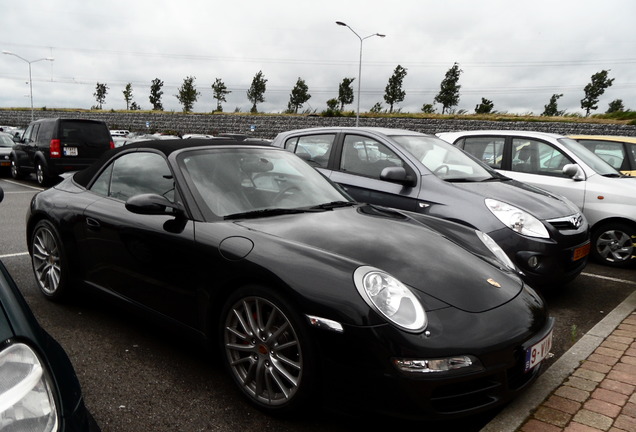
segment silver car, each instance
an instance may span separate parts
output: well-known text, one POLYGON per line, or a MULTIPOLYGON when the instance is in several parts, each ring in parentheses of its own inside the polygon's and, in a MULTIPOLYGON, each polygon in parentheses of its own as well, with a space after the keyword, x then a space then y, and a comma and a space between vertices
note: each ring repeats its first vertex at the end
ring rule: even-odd
POLYGON ((610 266, 624 267, 636 264, 636 178, 624 176, 598 156, 573 139, 554 134, 524 131, 486 131, 482 130, 436 134, 441 138, 463 149, 508 177, 524 182, 567 197, 581 209, 591 226, 592 249, 590 254, 597 260, 610 266))

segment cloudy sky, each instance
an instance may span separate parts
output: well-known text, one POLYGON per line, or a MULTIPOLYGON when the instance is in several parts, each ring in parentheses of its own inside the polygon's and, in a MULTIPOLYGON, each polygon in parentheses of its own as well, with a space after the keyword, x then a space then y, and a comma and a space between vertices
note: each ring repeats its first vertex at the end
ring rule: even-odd
MULTIPOLYGON (((259 112, 283 112, 298 78, 305 80, 312 98, 302 109, 320 112, 326 109, 326 100, 337 97, 339 84, 344 77, 356 78, 353 88, 357 91, 360 40, 349 28, 336 25, 336 21, 345 22, 362 38, 379 32, 387 37, 370 37, 363 41, 361 112, 367 111, 378 101, 386 108, 383 98, 388 80, 398 64, 408 70, 403 83, 406 99, 395 107, 405 112, 420 112, 423 104, 432 103, 446 72, 456 61, 461 67, 459 108, 472 113, 483 97, 493 101, 495 111, 520 114, 541 113, 553 94, 562 94, 557 107, 570 113, 583 113, 579 105, 592 75, 606 69, 614 82, 601 98, 596 113, 606 112, 609 102, 621 98, 626 108, 636 109, 636 0, 516 0, 403 0, 239 1, 191 0, 169 1, 127 0, 0 0, 0 50, 15 53, 27 61, 50 57, 55 60, 31 63, 34 107, 87 109, 96 104, 93 94, 98 82, 108 86, 104 109, 126 109, 123 91, 127 83, 132 83, 134 101, 146 110, 152 107, 148 99, 151 81, 157 77, 164 82, 162 102, 166 110, 182 111, 176 95, 185 78, 192 76, 201 95, 194 106, 194 112, 210 112, 216 105, 210 85, 219 77, 231 92, 223 105, 224 111, 249 111, 251 105, 245 93, 259 70, 267 80, 265 102, 258 105, 259 112)), ((0 107, 29 107, 28 64, 13 55, 0 55, 0 107)), ((355 110, 356 101, 345 108, 355 110)))

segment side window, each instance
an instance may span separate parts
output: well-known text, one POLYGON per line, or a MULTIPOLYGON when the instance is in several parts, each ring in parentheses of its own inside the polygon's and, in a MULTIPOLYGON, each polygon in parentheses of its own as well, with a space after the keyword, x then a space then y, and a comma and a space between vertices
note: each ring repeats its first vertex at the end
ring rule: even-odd
POLYGON ((326 168, 328 164, 329 159, 335 138, 335 134, 324 134, 320 135, 310 135, 291 138, 285 142, 285 149, 292 151, 312 165, 326 168))
POLYGON ((40 126, 40 124, 33 124, 28 127, 24 134, 24 138, 25 138, 24 142, 28 144, 34 142, 37 138, 38 131, 40 126))
POLYGON ((512 171, 544 175, 557 176, 566 177, 562 170, 565 165, 573 162, 569 158, 558 149, 546 143, 529 139, 521 138, 515 138, 513 141, 512 154, 513 158, 512 163, 512 171))
POLYGON ((48 122, 43 122, 39 124, 39 128, 37 132, 37 138, 40 142, 44 140, 48 141, 53 138, 53 133, 57 122, 53 121, 46 121, 48 122))
POLYGON ((496 169, 501 168, 502 165, 505 137, 467 137, 464 141, 464 150, 478 159, 487 164, 491 167, 496 169))
POLYGON ((98 178, 91 187, 91 191, 102 195, 112 197, 124 201, 133 196, 146 193, 155 193, 164 196, 174 202, 174 179, 165 159, 157 153, 137 152, 124 155, 114 161, 110 165, 98 178))
POLYGON ((582 140, 581 143, 587 148, 609 164, 614 168, 618 170, 623 169, 628 169, 628 165, 625 161, 625 150, 622 142, 599 141, 591 140, 582 140))
POLYGON ((371 138, 357 135, 346 135, 344 141, 340 167, 341 171, 379 179, 383 169, 387 167, 404 166, 403 161, 391 150, 383 144, 371 138))
POLYGON ((28 143, 30 140, 31 135, 33 131, 34 125, 29 125, 23 134, 22 138, 25 143, 28 143))

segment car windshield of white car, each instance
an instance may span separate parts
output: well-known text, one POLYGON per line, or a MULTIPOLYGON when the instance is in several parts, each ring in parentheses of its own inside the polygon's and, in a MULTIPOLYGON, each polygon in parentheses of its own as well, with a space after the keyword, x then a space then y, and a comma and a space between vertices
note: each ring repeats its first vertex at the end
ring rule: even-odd
POLYGON ((12 138, 8 135, 3 133, 0 133, 0 147, 12 147, 15 143, 12 138))
POLYGON ((434 137, 414 135, 405 135, 401 136, 390 136, 395 142, 418 159, 431 173, 443 180, 451 182, 475 182, 486 181, 494 179, 500 179, 500 177, 493 174, 492 170, 484 164, 480 163, 460 149, 438 138, 434 137))
POLYGON ((577 141, 567 138, 562 138, 558 140, 562 145, 572 152, 597 173, 606 177, 621 177, 621 174, 607 162, 593 152, 577 141))
POLYGON ((295 154, 269 148, 223 148, 219 149, 192 150, 179 156, 179 164, 187 180, 199 207, 208 219, 250 217, 261 217, 311 211, 326 211, 320 206, 332 206, 337 202, 350 202, 348 197, 344 195, 321 174, 295 154))

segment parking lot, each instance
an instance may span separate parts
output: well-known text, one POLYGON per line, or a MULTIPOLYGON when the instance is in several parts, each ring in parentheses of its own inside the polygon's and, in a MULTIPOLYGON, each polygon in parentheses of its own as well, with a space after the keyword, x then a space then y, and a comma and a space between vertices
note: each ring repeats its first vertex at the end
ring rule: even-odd
MULTIPOLYGON (((34 281, 24 235, 25 212, 31 198, 39 189, 33 180, 18 182, 1 177, 0 184, 6 196, 0 206, 0 258, 10 271, 41 324, 62 344, 73 362, 84 390, 87 405, 104 431, 163 430, 196 431, 272 430, 283 431, 341 431, 366 427, 377 429, 378 419, 363 419, 338 413, 326 412, 317 406, 314 415, 298 419, 284 420, 265 416, 244 402, 215 356, 177 332, 110 301, 90 292, 68 303, 60 304, 49 302, 40 295, 34 281)), ((576 280, 559 290, 545 294, 556 323, 552 357, 545 362, 547 366, 552 363, 636 288, 636 269, 618 270, 591 263, 576 280)), ((468 430, 478 430, 493 414, 453 426, 468 430)), ((387 420, 386 426, 396 430, 396 423, 387 420)))

